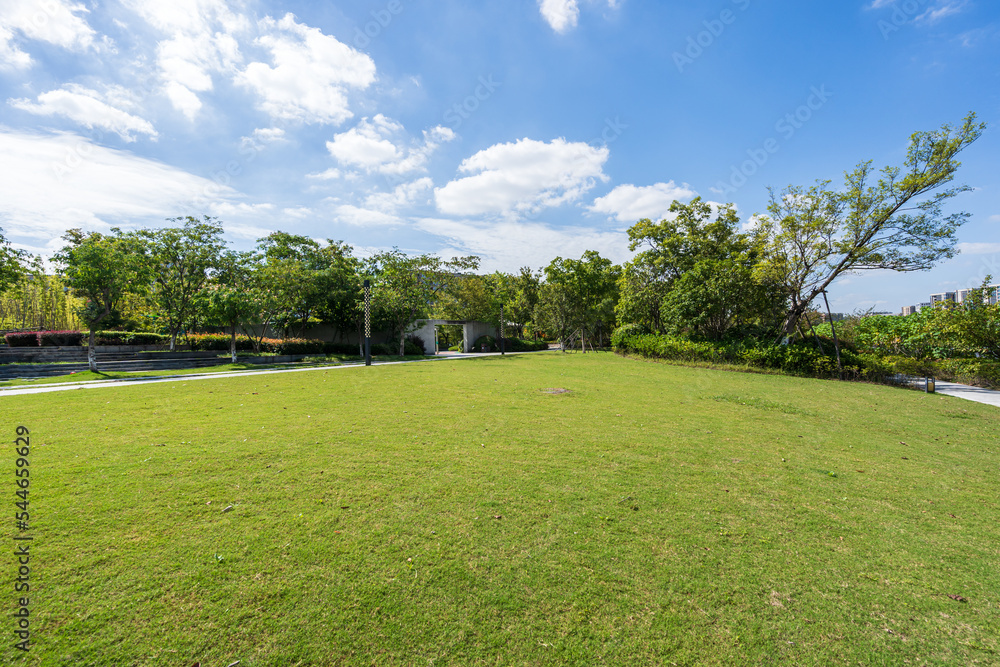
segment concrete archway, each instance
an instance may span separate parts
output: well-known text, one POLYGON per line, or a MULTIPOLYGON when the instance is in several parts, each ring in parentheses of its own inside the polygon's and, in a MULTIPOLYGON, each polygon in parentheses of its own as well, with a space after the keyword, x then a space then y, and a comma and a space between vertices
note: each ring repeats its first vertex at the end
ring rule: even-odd
POLYGON ((484 335, 496 335, 496 327, 491 324, 477 321, 465 320, 421 320, 416 323, 420 326, 412 333, 424 342, 425 350, 430 351, 435 350, 436 336, 435 327, 441 325, 463 325, 463 352, 468 353, 474 351, 470 348, 478 338, 484 335))

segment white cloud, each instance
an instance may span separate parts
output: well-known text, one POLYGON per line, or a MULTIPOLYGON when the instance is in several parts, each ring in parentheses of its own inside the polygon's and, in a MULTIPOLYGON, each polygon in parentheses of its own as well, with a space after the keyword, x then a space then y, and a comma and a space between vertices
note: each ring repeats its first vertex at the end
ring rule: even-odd
POLYGON ((253 131, 253 137, 259 141, 265 143, 269 143, 284 140, 286 134, 284 129, 278 128, 258 128, 253 131))
MULTIPOLYGON (((554 31, 561 34, 565 33, 577 26, 580 12, 579 0, 538 0, 539 10, 542 16, 554 31)), ((608 7, 613 10, 619 9, 624 0, 607 0, 608 7)))
POLYGON ((961 0, 957 1, 948 1, 939 6, 930 8, 926 11, 918 16, 915 20, 919 22, 935 23, 949 16, 960 13, 965 7, 967 3, 966 0, 961 0))
POLYGON ((342 164, 372 170, 384 164, 398 160, 401 154, 394 142, 387 138, 402 131, 401 125, 379 114, 369 121, 366 117, 355 127, 343 133, 335 135, 334 139, 326 144, 330 154, 342 164))
POLYGON ((962 254, 973 255, 983 255, 1000 253, 1000 243, 959 243, 956 247, 962 254))
POLYGON ((342 205, 335 208, 335 213, 340 221, 347 224, 364 227, 397 225, 403 222, 401 219, 394 215, 350 205, 342 205))
POLYGON ((334 168, 331 168, 319 173, 306 174, 306 178, 310 180, 318 180, 327 181, 340 179, 342 175, 338 169, 334 168))
POLYGON ((570 143, 560 138, 548 143, 525 138, 514 143, 498 144, 479 152, 462 162, 458 170, 474 175, 453 181, 435 191, 437 206, 441 212, 452 215, 466 215, 524 213, 556 206, 576 200, 595 185, 597 181, 607 181, 608 177, 602 172, 609 155, 608 147, 596 148, 581 142, 570 143))
POLYGON ((557 228, 539 222, 502 221, 497 224, 425 218, 415 220, 415 226, 422 231, 441 237, 456 250, 456 254, 475 254, 483 259, 482 269, 511 271, 513 267, 524 266, 541 267, 547 265, 556 256, 579 258, 587 250, 596 250, 616 263, 625 261, 630 258, 627 235, 620 232, 608 232, 590 228, 569 227, 557 228))
POLYGON ((260 217, 265 215, 269 215, 274 211, 275 206, 269 203, 255 204, 250 204, 243 202, 222 201, 213 203, 211 206, 212 215, 222 217, 246 218, 251 217, 260 217))
POLYGON ((30 55, 18 48, 13 42, 14 35, 12 31, 0 24, 0 70, 9 70, 26 69, 31 65, 32 61, 30 55))
POLYGON ((643 218, 647 218, 658 221, 667 217, 669 209, 674 200, 688 200, 697 195, 687 184, 680 186, 671 181, 670 182, 641 187, 629 184, 619 186, 603 197, 597 198, 590 210, 599 213, 614 217, 620 222, 630 224, 643 218))
POLYGON ((244 16, 231 10, 225 0, 173 0, 166 2, 159 0, 126 0, 126 5, 135 11, 150 25, 169 37, 157 43, 157 64, 165 92, 172 105, 191 120, 195 119, 203 105, 198 93, 205 93, 214 89, 213 75, 222 73, 233 75, 243 60, 236 36, 248 30, 251 24, 244 16))
POLYGON ((63 116, 89 129, 97 128, 114 132, 127 142, 135 141, 134 133, 144 134, 156 139, 157 133, 153 126, 147 121, 109 104, 109 100, 120 105, 128 99, 127 90, 112 88, 105 94, 74 84, 69 84, 60 89, 38 95, 38 103, 34 103, 27 99, 11 99, 7 102, 14 107, 37 115, 52 116, 63 116))
POLYGON ((423 142, 408 149, 400 146, 404 141, 405 130, 401 124, 380 114, 371 119, 365 118, 355 127, 345 132, 335 135, 332 141, 327 142, 327 147, 331 155, 343 165, 384 174, 401 175, 425 170, 428 159, 441 143, 453 140, 457 136, 451 129, 439 126, 423 132, 423 142))
POLYGON ((991 222, 1000 222, 1000 214, 995 214, 997 215, 992 215, 987 219, 991 222))
POLYGON ((260 108, 276 118, 313 123, 325 123, 340 124, 353 116, 349 108, 347 93, 348 88, 365 89, 375 81, 376 69, 372 59, 319 30, 296 22, 294 15, 288 14, 278 22, 268 16, 259 23, 262 34, 255 42, 270 52, 274 67, 261 62, 252 62, 237 77, 236 81, 255 91, 260 98, 260 108))
POLYGON ((539 8, 543 17, 556 33, 564 33, 577 26, 579 14, 578 0, 539 0, 539 8))
POLYGON ((313 210, 307 207, 299 206, 298 207, 286 208, 282 210, 282 214, 287 217, 299 220, 307 218, 313 215, 313 210))
POLYGON ((140 224, 146 221, 187 214, 200 215, 215 202, 231 200, 236 194, 233 190, 176 168, 123 151, 102 147, 85 138, 69 133, 39 134, 0 128, 0 154, 5 156, 0 162, 0 201, 4 202, 0 222, 10 235, 50 239, 73 227, 105 229, 112 224, 140 224))
POLYGON ((14 44, 15 32, 28 39, 50 43, 72 51, 83 51, 93 46, 95 33, 82 16, 89 11, 83 4, 66 0, 48 0, 41 2, 34 0, 3 0, 0 6, 0 69, 22 69, 31 65, 31 57, 14 44))
POLYGON ((399 208, 414 204, 421 195, 426 197, 433 187, 433 181, 427 177, 397 186, 392 193, 379 193, 373 194, 366 198, 364 207, 393 215, 399 208))

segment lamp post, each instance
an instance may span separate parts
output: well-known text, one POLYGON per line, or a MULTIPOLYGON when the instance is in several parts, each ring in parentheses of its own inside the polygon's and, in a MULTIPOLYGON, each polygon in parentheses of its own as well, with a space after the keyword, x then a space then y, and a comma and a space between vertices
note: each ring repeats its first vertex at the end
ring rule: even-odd
POLYGON ((504 309, 502 305, 500 308, 500 345, 501 355, 505 357, 505 332, 504 309))
POLYGON ((366 279, 364 283, 365 321, 364 341, 365 363, 366 366, 371 366, 371 320, 370 315, 371 295, 370 280, 366 279))

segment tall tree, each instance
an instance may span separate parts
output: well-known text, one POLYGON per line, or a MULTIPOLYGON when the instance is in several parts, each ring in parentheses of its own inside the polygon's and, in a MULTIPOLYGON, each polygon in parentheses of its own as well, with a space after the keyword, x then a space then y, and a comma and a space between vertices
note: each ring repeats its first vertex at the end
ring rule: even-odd
POLYGON ((579 330, 584 341, 589 333, 601 336, 610 332, 614 327, 620 268, 595 251, 586 251, 579 260, 556 258, 544 269, 546 281, 540 302, 543 306, 540 312, 551 328, 563 332, 559 335, 564 342, 568 330, 579 330))
POLYGON ((207 314, 211 320, 230 328, 231 338, 230 347, 231 359, 234 364, 237 360, 237 347, 236 342, 237 328, 251 323, 257 313, 253 285, 254 271, 257 260, 252 252, 225 251, 220 257, 215 274, 207 290, 207 314))
POLYGON ((77 312, 89 329, 89 342, 88 359, 90 371, 97 372, 95 333, 97 326, 116 311, 130 293, 145 293, 149 280, 149 265, 144 255, 141 242, 133 235, 124 234, 114 227, 109 235, 92 232, 86 233, 79 229, 70 229, 62 238, 68 243, 53 257, 63 270, 68 284, 76 294, 86 299, 86 304, 77 312))
POLYGON ((148 294, 155 311, 169 331, 171 352, 175 349, 177 335, 181 328, 205 307, 203 291, 213 270, 217 268, 226 242, 222 239, 223 229, 216 219, 206 216, 201 220, 188 216, 183 218, 171 218, 168 222, 179 223, 181 227, 174 227, 139 231, 138 236, 145 240, 153 283, 148 294))
POLYGON ((617 314, 622 323, 638 324, 661 334, 670 327, 661 311, 664 301, 674 284, 701 262, 719 262, 734 261, 752 247, 752 239, 740 230, 740 221, 733 205, 716 206, 697 197, 687 204, 674 200, 669 210, 670 216, 658 222, 643 218, 629 229, 630 249, 640 251, 633 260, 623 267, 619 284, 620 293, 617 314))
POLYGON ((363 327, 363 262, 353 255, 353 248, 346 243, 327 239, 327 244, 320 249, 324 262, 319 277, 320 300, 315 312, 320 320, 334 327, 341 339, 350 331, 358 332, 360 340, 363 327))
POLYGON ((903 167, 885 167, 877 179, 870 160, 859 164, 853 172, 845 173, 844 190, 832 191, 827 180, 807 188, 791 186, 777 194, 772 190, 768 216, 761 216, 761 231, 769 237, 766 259, 758 271, 782 284, 790 297, 781 330, 790 335, 808 306, 842 274, 882 268, 902 272, 925 270, 956 254, 956 229, 970 217, 965 212, 946 215, 941 211, 946 201, 971 188, 964 186, 949 187, 960 164, 955 157, 982 135, 985 128, 971 112, 957 128, 946 124, 939 131, 913 133, 903 167))
POLYGON ((26 269, 26 263, 28 256, 26 252, 15 249, 5 237, 2 228, 0 228, 0 295, 10 287, 17 283, 20 278, 25 275, 26 269))

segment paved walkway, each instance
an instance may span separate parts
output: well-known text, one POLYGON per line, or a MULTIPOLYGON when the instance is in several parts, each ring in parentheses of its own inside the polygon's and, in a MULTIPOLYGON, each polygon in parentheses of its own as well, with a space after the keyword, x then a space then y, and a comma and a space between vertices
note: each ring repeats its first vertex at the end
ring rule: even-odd
POLYGON ((1000 391, 990 390, 982 388, 948 382, 936 381, 936 392, 940 394, 951 396, 967 400, 990 405, 1000 407, 1000 391))
MULTIPOLYGON (((190 374, 166 376, 145 376, 132 379, 115 379, 47 384, 36 386, 20 386, 0 388, 0 397, 84 389, 95 389, 155 383, 204 380, 255 375, 338 370, 365 367, 363 363, 351 363, 349 364, 313 366, 292 368, 190 374)), ((452 361, 482 357, 501 356, 500 353, 470 353, 436 357, 442 361, 452 361)), ((404 361, 386 362, 373 362, 373 366, 406 364, 411 363, 423 363, 436 360, 432 358, 404 361)), ((511 352, 507 355, 523 354, 511 352)))

